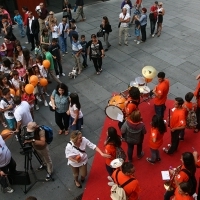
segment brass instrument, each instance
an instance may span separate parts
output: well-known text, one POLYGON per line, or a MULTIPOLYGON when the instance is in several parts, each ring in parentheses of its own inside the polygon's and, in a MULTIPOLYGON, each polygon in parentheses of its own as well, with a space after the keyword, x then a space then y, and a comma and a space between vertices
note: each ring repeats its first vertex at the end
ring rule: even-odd
POLYGON ((182 165, 178 166, 174 171, 173 174, 170 175, 170 180, 165 182, 164 185, 164 189, 165 187, 166 191, 171 191, 175 189, 174 186, 175 188, 174 184, 175 186, 174 179, 178 174, 181 170, 182 165))

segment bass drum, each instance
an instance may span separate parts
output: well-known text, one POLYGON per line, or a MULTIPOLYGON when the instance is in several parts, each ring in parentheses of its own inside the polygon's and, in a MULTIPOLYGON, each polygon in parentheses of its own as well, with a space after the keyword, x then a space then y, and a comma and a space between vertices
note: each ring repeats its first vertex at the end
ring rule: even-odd
POLYGON ((118 120, 119 118, 119 116, 123 116, 124 119, 124 115, 123 111, 125 107, 125 103, 126 99, 121 95, 115 95, 117 96, 113 96, 110 100, 107 107, 105 108, 105 112, 108 117, 114 120, 118 120))

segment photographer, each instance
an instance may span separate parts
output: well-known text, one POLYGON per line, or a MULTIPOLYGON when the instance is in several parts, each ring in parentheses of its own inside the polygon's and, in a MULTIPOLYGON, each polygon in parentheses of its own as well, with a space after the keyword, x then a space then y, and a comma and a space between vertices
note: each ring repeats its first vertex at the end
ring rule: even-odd
POLYGON ((12 134, 12 132, 9 132, 1 136, 0 134, 0 184, 2 187, 4 192, 11 193, 14 191, 13 189, 9 187, 8 180, 6 176, 8 173, 11 174, 16 174, 20 173, 16 171, 16 163, 12 157, 11 154, 10 150, 9 150, 4 141, 4 140, 12 134))
POLYGON ((51 158, 49 152, 49 148, 46 142, 45 136, 45 132, 40 126, 35 123, 37 122, 29 122, 27 125, 27 133, 24 134, 30 135, 33 134, 33 138, 35 139, 29 139, 24 141, 24 144, 29 143, 31 143, 34 149, 38 154, 42 160, 43 164, 38 168, 38 170, 42 170, 46 165, 47 169, 47 173, 48 172, 45 180, 47 181, 51 180, 51 175, 53 172, 53 167, 51 158))

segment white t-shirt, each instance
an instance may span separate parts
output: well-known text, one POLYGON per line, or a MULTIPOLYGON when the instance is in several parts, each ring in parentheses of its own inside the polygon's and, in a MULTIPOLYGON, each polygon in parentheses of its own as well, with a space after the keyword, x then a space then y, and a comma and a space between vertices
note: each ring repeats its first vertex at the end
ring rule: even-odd
POLYGON ((20 79, 17 79, 17 80, 13 78, 12 77, 11 81, 16 90, 17 90, 19 89, 19 85, 20 79))
MULTIPOLYGON (((12 97, 8 102, 7 104, 6 101, 2 99, 0 102, 0 108, 3 109, 4 109, 11 105, 14 105, 14 102, 12 97)), ((6 119, 13 119, 14 118, 13 109, 11 110, 4 111, 4 115, 6 119), (11 115, 13 116, 10 116, 11 115)))
POLYGON ((11 159, 11 153, 7 146, 6 145, 1 135, 0 136, 0 168, 4 167, 9 164, 9 163, 11 159))
POLYGON ((47 78, 47 72, 44 67, 43 65, 37 64, 39 68, 40 72, 40 74, 43 76, 41 77, 47 78))
MULTIPOLYGON (((72 107, 70 103, 69 108, 70 114, 72 118, 75 118, 76 117, 76 113, 74 111, 78 110, 78 109, 75 104, 74 104, 72 107)), ((79 110, 79 119, 83 117, 83 114, 81 110, 79 110)))
POLYGON ((11 70, 7 67, 4 67, 2 64, 1 67, 0 72, 1 70, 1 72, 10 74, 11 70))
POLYGON ((58 38, 58 26, 56 24, 53 28, 52 34, 52 38, 58 38))
POLYGON ((22 101, 20 105, 16 106, 15 110, 14 111, 14 115, 16 119, 17 122, 21 121, 22 125, 21 123, 22 126, 27 126, 28 123, 33 121, 30 111, 30 107, 31 108, 28 102, 24 101, 22 101))
MULTIPOLYGON (((121 19, 126 20, 131 17, 130 16, 130 15, 127 11, 126 15, 125 17, 123 13, 120 13, 119 18, 123 18, 121 19)), ((129 25, 129 23, 121 23, 120 27, 128 27, 129 25)))

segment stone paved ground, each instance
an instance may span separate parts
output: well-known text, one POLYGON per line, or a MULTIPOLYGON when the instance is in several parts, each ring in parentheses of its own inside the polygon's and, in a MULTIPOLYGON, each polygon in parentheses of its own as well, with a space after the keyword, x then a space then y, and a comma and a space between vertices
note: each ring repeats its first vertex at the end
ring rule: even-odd
MULTIPOLYGON (((80 34, 86 34, 89 41, 90 35, 98 31, 102 16, 107 15, 111 23, 113 31, 110 35, 109 39, 112 46, 103 61, 103 72, 100 76, 95 75, 92 63, 88 61, 89 67, 80 75, 74 80, 67 77, 60 79, 68 85, 71 92, 78 92, 80 99, 84 116, 84 125, 83 134, 94 143, 97 143, 105 117, 104 109, 110 96, 113 91, 119 92, 127 89, 128 84, 137 77, 141 75, 141 69, 146 65, 153 65, 158 71, 162 70, 165 72, 171 83, 169 98, 173 99, 176 96, 183 96, 188 92, 193 90, 196 84, 195 77, 200 71, 199 67, 200 59, 199 55, 200 51, 200 34, 199 9, 200 3, 198 0, 194 0, 189 3, 185 0, 178 1, 168 0, 163 1, 166 14, 164 17, 163 31, 160 37, 150 38, 149 22, 147 28, 147 40, 144 44, 137 45, 133 42, 134 36, 129 38, 129 46, 118 46, 118 28, 117 30, 119 9, 121 2, 120 0, 112 0, 108 2, 99 2, 85 7, 85 11, 87 19, 84 23, 77 23, 80 34)), ((54 115, 45 107, 41 105, 40 111, 36 111, 36 121, 41 124, 45 124, 53 127, 55 134, 54 140, 50 146, 54 167, 54 175, 55 181, 46 183, 38 183, 32 188, 28 194, 37 196, 39 200, 52 200, 57 199, 62 200, 66 199, 71 200, 82 193, 84 189, 77 189, 74 184, 70 169, 67 165, 67 160, 65 159, 64 150, 69 137, 64 135, 58 136, 57 133, 58 128, 54 121, 54 115)), ((17 162, 17 170, 23 170, 24 156, 19 155, 19 145, 14 139, 7 141, 8 145, 12 152, 14 158, 17 162)), ((1 194, 1 200, 11 200, 24 199, 28 195, 24 195, 22 186, 14 186, 15 192, 12 194, 1 194)), ((73 61, 71 57, 70 48, 69 54, 63 58, 63 62, 64 70, 66 74, 73 68, 73 61)), ((88 150, 89 162, 89 171, 93 160, 94 151, 88 150)), ((147 0, 142 4, 149 9, 153 1, 147 0)), ((33 156, 33 167, 36 168, 38 163, 33 156)), ((38 177, 45 177, 45 172, 37 173, 38 177)), ((56 86, 52 83, 49 87, 49 93, 56 86)), ((155 79, 148 87, 153 88, 156 83, 155 79)), ((134 35, 134 28, 131 26, 130 34, 134 35)), ((61 15, 57 14, 59 20, 61 15)), ((23 45, 25 40, 22 39, 23 45)))

